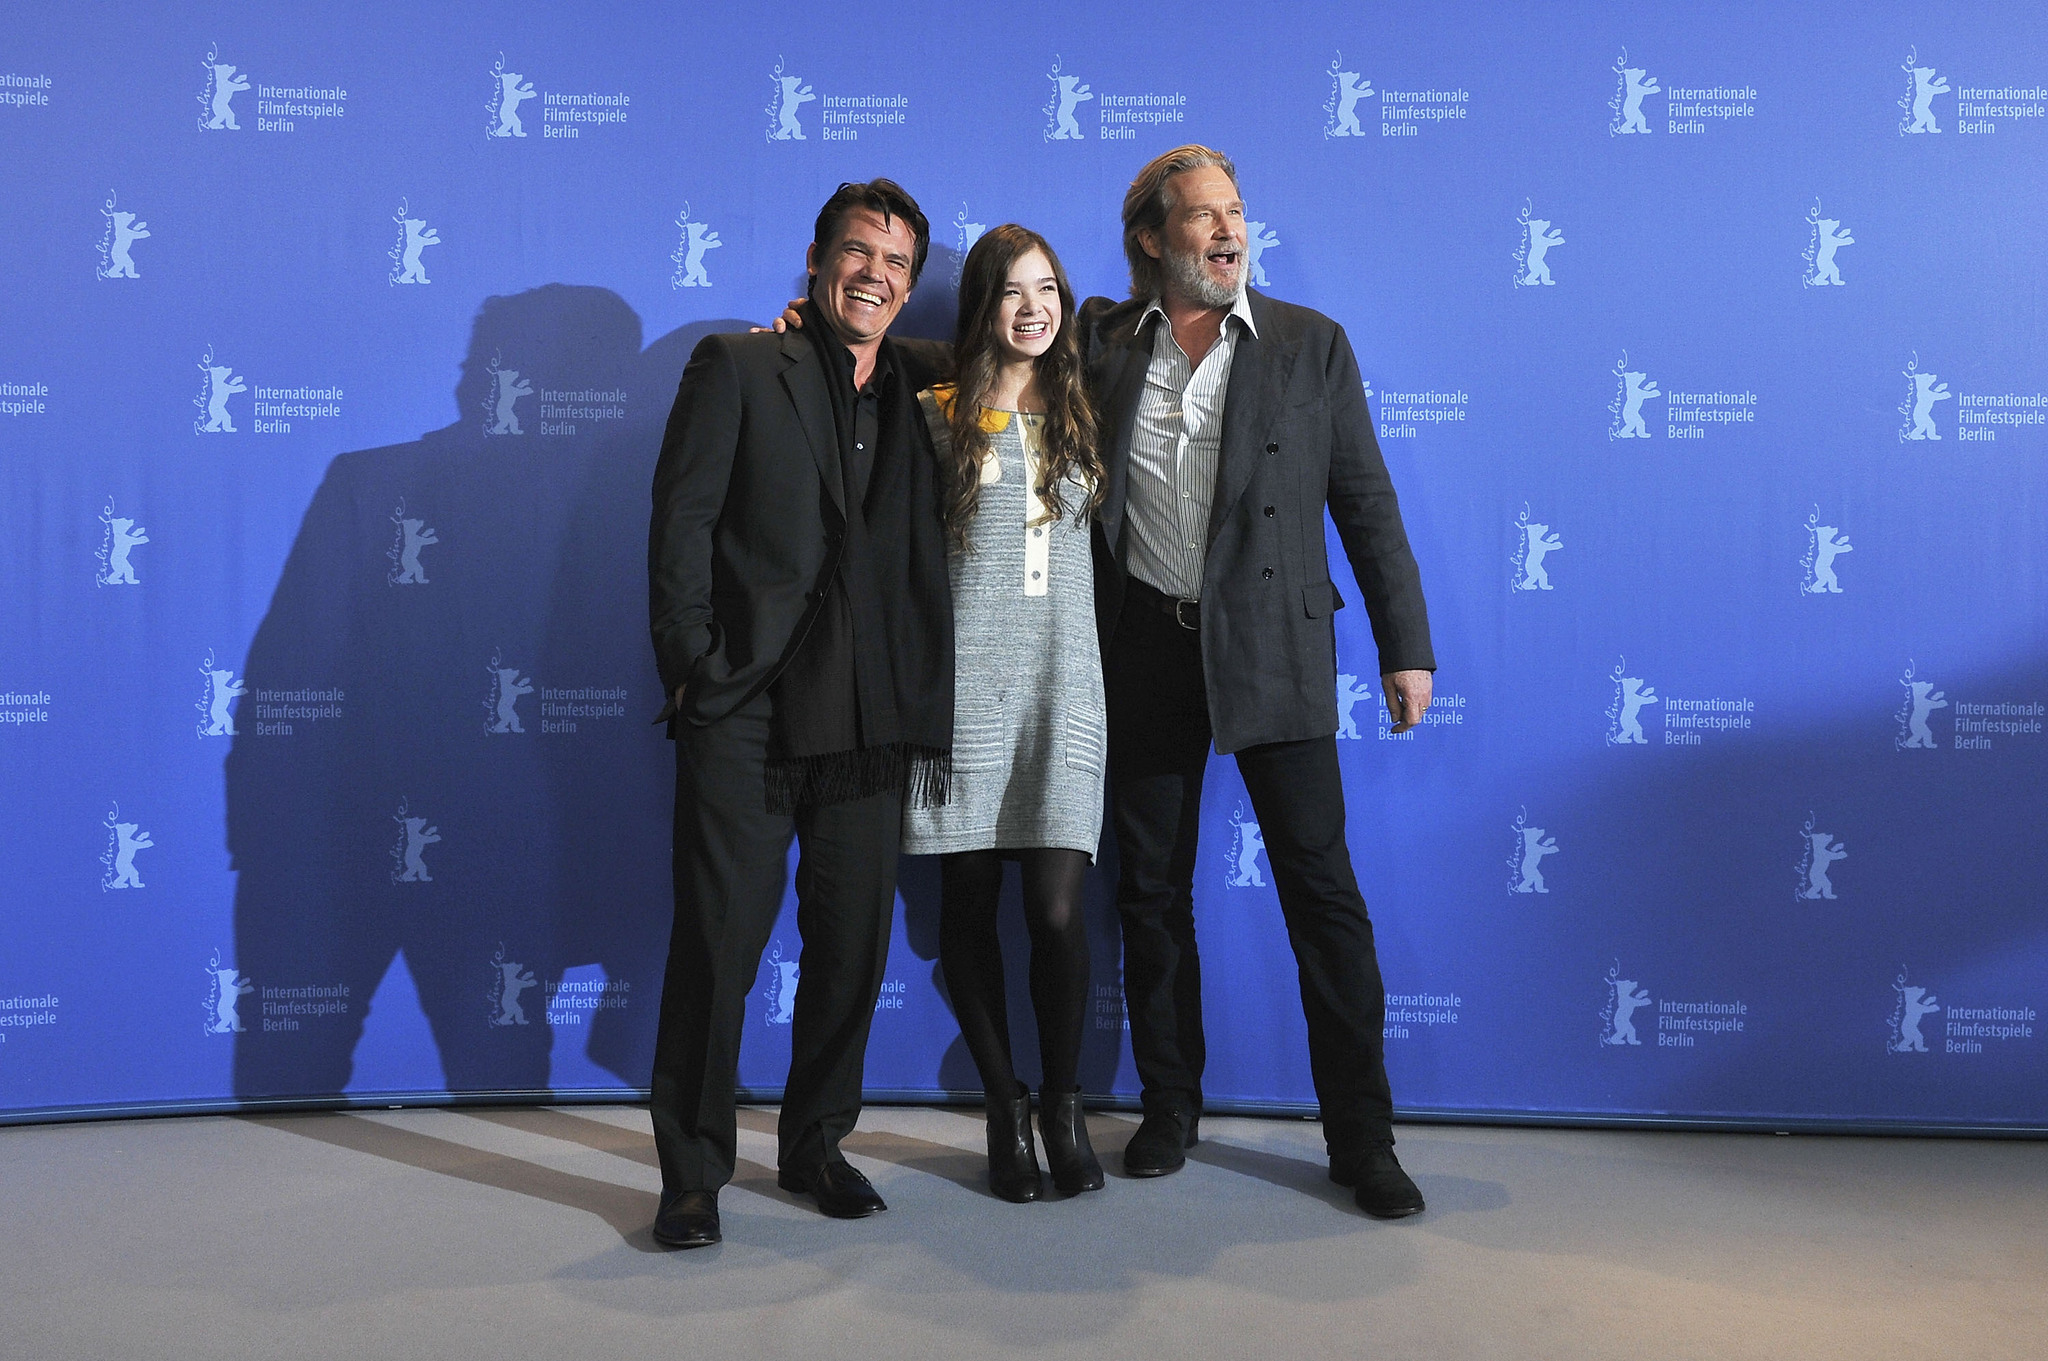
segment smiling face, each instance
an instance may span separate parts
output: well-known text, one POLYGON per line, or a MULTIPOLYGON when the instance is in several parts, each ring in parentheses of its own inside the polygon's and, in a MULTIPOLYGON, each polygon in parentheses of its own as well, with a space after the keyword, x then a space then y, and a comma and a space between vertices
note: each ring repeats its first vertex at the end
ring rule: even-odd
POLYGON ((1163 228, 1143 232, 1139 240, 1147 253, 1162 263, 1165 288, 1186 301, 1212 308, 1232 306, 1243 286, 1245 274, 1246 234, 1243 202, 1230 175, 1219 167, 1203 167, 1174 175, 1167 183, 1168 211, 1163 228))
POLYGON ((1001 363, 1013 363, 1033 361, 1050 349, 1062 324, 1059 284, 1051 264, 1042 251, 1033 249, 1019 256, 1010 266, 994 323, 994 337, 1001 363))
POLYGON ((899 214, 885 222, 881 214, 863 206, 847 211, 835 240, 822 249, 814 243, 807 253, 807 267, 812 277, 811 298, 841 341, 856 350, 880 341, 910 295, 917 239, 909 223, 899 214))

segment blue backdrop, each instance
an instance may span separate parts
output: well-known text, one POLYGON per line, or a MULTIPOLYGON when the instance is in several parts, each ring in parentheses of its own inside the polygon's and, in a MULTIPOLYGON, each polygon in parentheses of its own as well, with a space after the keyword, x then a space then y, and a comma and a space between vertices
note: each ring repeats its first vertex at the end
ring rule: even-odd
MULTIPOLYGON (((629 1091, 646 1083, 667 927, 670 762, 644 624, 646 490, 674 383, 696 338, 772 316, 797 286, 814 210, 840 180, 891 174, 923 200, 935 247, 904 329, 945 334, 960 256, 985 225, 1017 219, 1048 234, 1084 292, 1124 292, 1116 207, 1133 172, 1161 148, 1200 139, 1239 158, 1260 286, 1336 316, 1356 345, 1435 616, 1439 700, 1418 733, 1388 733, 1363 609, 1337 615, 1352 844, 1379 931, 1396 1099, 1409 1111, 1999 1127, 2048 1126, 2042 812, 2048 763, 2047 428, 2048 28, 2037 5, 1268 5, 1211 22, 1060 0, 1032 11, 757 3, 744 12, 535 0, 521 5, 58 5, 11 16, 0 60, 0 234, 9 294, 0 346, 0 1119, 281 1099, 629 1091)), ((1234 765, 1211 775, 1197 893, 1217 1104, 1312 1101, 1293 964, 1234 765)), ((975 1085, 935 974, 935 869, 910 860, 867 1077, 877 1093, 932 1093, 975 1085)), ((786 913, 750 1003, 743 1081, 780 1084, 799 941, 786 913)), ((1133 1091, 1104 877, 1085 1079, 1095 1093, 1133 1091)))

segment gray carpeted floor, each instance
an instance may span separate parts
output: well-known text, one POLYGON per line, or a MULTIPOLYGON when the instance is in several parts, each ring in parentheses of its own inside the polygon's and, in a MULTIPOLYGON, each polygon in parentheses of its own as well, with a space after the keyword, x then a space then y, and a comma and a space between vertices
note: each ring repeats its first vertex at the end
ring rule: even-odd
POLYGON ((1185 1173, 1144 1183, 1113 1175, 1131 1120, 1097 1115, 1090 1123, 1113 1176, 1103 1193, 1018 1208, 986 1194, 978 1112, 872 1108, 847 1149, 892 1204, 889 1213, 860 1223, 830 1222, 773 1187, 773 1113, 743 1111, 741 1172, 722 1200, 727 1243, 687 1255, 654 1252, 647 1231, 658 1183, 644 1109, 578 1108, 174 1119, 0 1129, 0 1358, 650 1357, 1122 1357, 1681 1358, 2040 1359, 2048 1347, 2048 1146, 2032 1143, 1404 1127, 1400 1150, 1432 1206, 1422 1218, 1388 1225, 1363 1218, 1324 1176, 1318 1127, 1302 1122, 1215 1118, 1185 1173))

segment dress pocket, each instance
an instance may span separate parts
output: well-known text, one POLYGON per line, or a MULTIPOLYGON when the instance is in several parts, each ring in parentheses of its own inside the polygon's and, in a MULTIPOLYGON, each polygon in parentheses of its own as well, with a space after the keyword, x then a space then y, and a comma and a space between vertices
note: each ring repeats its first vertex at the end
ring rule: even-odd
POLYGON ((962 696, 957 697, 954 723, 953 768, 959 773, 975 773, 1000 770, 1004 763, 1004 709, 999 697, 992 695, 962 696))
POLYGON ((1106 761, 1106 724, 1102 706, 1081 700, 1068 706, 1065 715, 1065 763, 1070 767, 1098 775, 1103 773, 1106 761))

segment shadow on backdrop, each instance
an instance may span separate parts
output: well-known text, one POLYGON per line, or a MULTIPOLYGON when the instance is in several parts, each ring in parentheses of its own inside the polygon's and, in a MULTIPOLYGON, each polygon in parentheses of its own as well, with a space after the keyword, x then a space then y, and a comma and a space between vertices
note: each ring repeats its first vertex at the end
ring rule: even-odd
MULTIPOLYGON (((409 443, 336 457, 311 503, 250 653, 227 773, 228 843, 237 875, 235 966, 257 992, 242 1003, 234 1086, 239 1097, 334 1096, 348 1087, 370 1000, 400 954, 440 1056, 417 1055, 418 1070, 378 1073, 377 1087, 526 1092, 550 1086, 551 1048, 571 1048, 628 1085, 645 1083, 670 909, 667 833, 673 779, 669 746, 648 723, 660 702, 646 635, 645 548, 647 489, 676 379, 698 337, 746 325, 726 320, 686 326, 642 352, 640 319, 614 292, 555 284, 483 303, 456 391, 457 421, 409 443)), ((606 1081, 578 1059, 579 1086, 606 1081)))
MULTIPOLYGON (((661 703, 646 633, 645 536, 648 487, 677 379, 699 339, 750 325, 734 319, 691 324, 643 349, 640 318, 609 289, 555 284, 483 302, 455 392, 457 420, 414 441, 337 456, 313 497, 242 671, 245 688, 226 769, 228 846, 237 875, 234 958, 221 983, 255 990, 239 1003, 233 1083, 238 1098, 331 1098, 365 1086, 354 1061, 379 986, 409 979, 433 1042, 384 1059, 366 1085, 380 1091, 524 1092, 646 1082, 671 908, 668 855, 673 749, 648 722, 661 703)), ((952 253, 938 247, 897 332, 946 339, 953 328, 952 253)))

